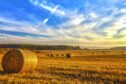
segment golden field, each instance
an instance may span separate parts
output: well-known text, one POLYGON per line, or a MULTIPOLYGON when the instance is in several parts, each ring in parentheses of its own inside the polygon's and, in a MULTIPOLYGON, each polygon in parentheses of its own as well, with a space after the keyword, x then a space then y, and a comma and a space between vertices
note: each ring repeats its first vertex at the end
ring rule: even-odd
MULTIPOLYGON (((24 73, 6 74, 8 73, 3 72, 2 68, 0 66, 0 84, 23 84, 65 84, 126 84, 126 51, 118 50, 78 50, 60 51, 52 50, 54 51, 48 50, 45 50, 41 51, 33 51, 37 54, 38 58, 38 65, 35 71, 34 72, 24 73), (72 54, 71 55, 71 58, 68 58, 64 56, 68 53, 72 54), (50 56, 50 54, 53 54, 53 57, 50 56)), ((3 55, 3 53, 1 53, 1 59, 3 55)))

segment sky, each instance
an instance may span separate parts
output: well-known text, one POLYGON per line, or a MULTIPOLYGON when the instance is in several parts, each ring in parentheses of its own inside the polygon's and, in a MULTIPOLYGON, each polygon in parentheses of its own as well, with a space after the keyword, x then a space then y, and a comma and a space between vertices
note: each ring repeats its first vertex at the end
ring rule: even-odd
POLYGON ((19 44, 29 44, 50 45, 70 45, 88 47, 99 47, 103 48, 105 47, 122 46, 126 46, 126 0, 1 0, 0 3, 0 43, 2 44, 6 43, 19 44))

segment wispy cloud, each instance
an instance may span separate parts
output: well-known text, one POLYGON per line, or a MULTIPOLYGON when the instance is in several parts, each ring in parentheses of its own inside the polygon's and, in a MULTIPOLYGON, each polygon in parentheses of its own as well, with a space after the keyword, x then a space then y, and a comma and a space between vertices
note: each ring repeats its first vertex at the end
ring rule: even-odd
POLYGON ((39 2, 37 1, 39 0, 30 0, 32 4, 33 4, 42 8, 48 11, 52 14, 55 14, 59 16, 64 16, 65 14, 66 13, 62 10, 61 9, 60 5, 55 5, 52 3, 46 2, 46 0, 43 4, 43 1, 39 2))

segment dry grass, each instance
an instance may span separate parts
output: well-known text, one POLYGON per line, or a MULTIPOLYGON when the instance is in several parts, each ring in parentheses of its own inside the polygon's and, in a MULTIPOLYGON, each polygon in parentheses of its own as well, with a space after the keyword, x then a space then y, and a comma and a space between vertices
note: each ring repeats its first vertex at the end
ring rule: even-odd
POLYGON ((2 71, 2 69, 0 69, 0 83, 20 83, 24 84, 25 83, 29 84, 33 83, 42 84, 79 84, 126 84, 126 56, 117 55, 113 56, 114 55, 110 56, 89 56, 70 58, 55 58, 45 57, 41 57, 41 54, 38 54, 39 58, 39 63, 37 68, 34 72, 30 73, 25 73, 11 74, 7 74, 2 71))

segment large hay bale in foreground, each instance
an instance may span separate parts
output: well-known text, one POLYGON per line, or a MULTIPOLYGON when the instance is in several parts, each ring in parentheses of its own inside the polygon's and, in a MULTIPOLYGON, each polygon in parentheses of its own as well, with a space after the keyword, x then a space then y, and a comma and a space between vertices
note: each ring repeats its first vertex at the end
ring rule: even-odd
POLYGON ((2 63, 2 67, 5 72, 10 73, 26 72, 32 71, 36 68, 37 64, 38 60, 37 62, 37 58, 36 54, 31 51, 27 50, 16 49, 12 49, 10 50, 3 56, 2 63))

